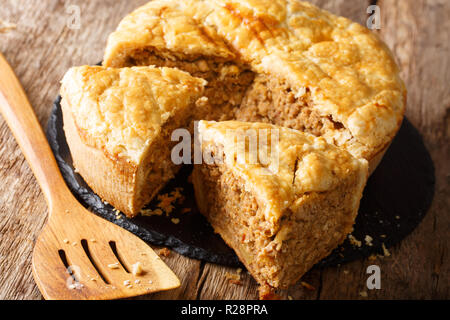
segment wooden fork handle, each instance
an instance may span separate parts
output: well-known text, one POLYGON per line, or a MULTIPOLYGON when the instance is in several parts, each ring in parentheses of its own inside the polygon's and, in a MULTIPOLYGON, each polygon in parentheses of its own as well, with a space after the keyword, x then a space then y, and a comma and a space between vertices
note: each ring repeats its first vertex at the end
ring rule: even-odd
POLYGON ((0 111, 16 139, 35 176, 41 187, 47 201, 50 210, 56 202, 61 199, 62 194, 68 189, 61 175, 55 159, 46 138, 35 114, 20 83, 12 69, 2 54, 0 52, 0 111))

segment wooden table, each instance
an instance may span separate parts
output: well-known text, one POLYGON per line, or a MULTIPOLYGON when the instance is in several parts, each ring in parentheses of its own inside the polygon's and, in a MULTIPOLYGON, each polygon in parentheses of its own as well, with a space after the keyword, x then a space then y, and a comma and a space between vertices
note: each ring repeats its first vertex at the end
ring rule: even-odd
MULTIPOLYGON (((391 249, 391 256, 373 261, 363 260, 332 268, 311 270, 302 280, 315 287, 310 291, 300 284, 281 294, 284 298, 303 299, 449 299, 449 283, 450 181, 450 44, 450 2, 446 0, 380 0, 381 29, 377 31, 396 55, 409 92, 408 99, 407 116, 422 134, 436 166, 437 187, 432 207, 420 226, 399 245, 391 249), (381 267, 381 290, 366 290, 366 267, 372 263, 381 267)), ((0 48, 15 70, 25 89, 42 125, 45 126, 54 100, 59 90, 59 81, 68 68, 75 65, 94 64, 101 60, 108 33, 113 31, 122 17, 146 0, 119 1, 115 0, 67 1, 1 0, 0 20, 16 24, 16 28, 0 34, 0 48), (80 10, 79 29, 73 17, 76 13, 69 5, 76 5, 80 10)), ((5 122, 0 120, 0 299, 42 299, 31 275, 31 255, 34 242, 45 222, 47 209, 44 199, 36 182, 5 122)), ((190 259, 172 252, 165 260, 181 279, 183 285, 177 290, 145 296, 144 299, 257 299, 257 283, 247 274, 243 274, 243 285, 230 284, 224 275, 235 270, 190 259)), ((337 14, 348 17, 365 25, 368 16, 365 10, 375 1, 363 0, 316 0, 312 2, 337 14)))

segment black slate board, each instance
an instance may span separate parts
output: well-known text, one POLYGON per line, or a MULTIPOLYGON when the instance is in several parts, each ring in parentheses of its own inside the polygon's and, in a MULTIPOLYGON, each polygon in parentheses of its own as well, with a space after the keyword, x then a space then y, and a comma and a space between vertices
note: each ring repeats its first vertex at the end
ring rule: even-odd
MULTIPOLYGON (((431 204, 434 192, 435 180, 433 163, 420 135, 406 118, 397 136, 378 167, 369 180, 364 192, 354 230, 353 236, 362 242, 362 247, 354 246, 347 240, 327 257, 317 264, 321 267, 332 266, 369 256, 374 253, 383 253, 382 244, 389 248, 402 240, 419 224, 431 204), (366 245, 364 239, 367 234, 373 238, 371 246, 366 245)), ((176 206, 170 217, 162 216, 139 216, 129 220, 123 215, 118 221, 112 206, 104 203, 87 185, 73 169, 71 156, 65 139, 60 102, 60 96, 55 101, 47 129, 47 136, 63 176, 72 192, 83 205, 104 218, 130 231, 146 241, 156 245, 166 246, 185 256, 206 261, 236 267, 243 267, 234 253, 213 230, 204 217, 199 213, 194 200, 192 185, 186 181, 193 167, 185 166, 179 173, 160 193, 167 193, 178 187, 183 187, 184 202, 176 206), (191 212, 181 213, 182 208, 192 208, 191 212), (171 222, 171 218, 179 218, 180 222, 175 224, 171 222)), ((153 201, 146 207, 156 208, 157 201, 153 201)))

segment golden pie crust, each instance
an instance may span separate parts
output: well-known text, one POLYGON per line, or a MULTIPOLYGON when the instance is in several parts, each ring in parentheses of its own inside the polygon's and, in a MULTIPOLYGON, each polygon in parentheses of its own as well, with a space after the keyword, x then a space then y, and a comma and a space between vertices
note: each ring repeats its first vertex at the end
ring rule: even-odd
MULTIPOLYGON (((155 0, 139 8, 124 18, 109 38, 104 58, 104 65, 117 67, 145 62, 136 58, 137 53, 147 52, 170 61, 189 61, 194 63, 207 59, 230 62, 249 69, 258 77, 274 78, 279 79, 295 99, 304 100, 315 116, 334 123, 340 130, 330 130, 320 133, 328 142, 344 148, 356 157, 368 159, 370 170, 374 169, 396 133, 402 121, 406 102, 406 91, 397 66, 390 51, 378 36, 364 27, 345 18, 336 16, 307 3, 294 0, 155 0)), ((288 110, 281 120, 276 117, 266 117, 262 120, 287 127, 296 115, 288 110)), ((242 116, 237 113, 233 118, 252 121, 258 120, 257 114, 252 117, 242 116)), ((273 108, 279 108, 274 101, 273 108)))

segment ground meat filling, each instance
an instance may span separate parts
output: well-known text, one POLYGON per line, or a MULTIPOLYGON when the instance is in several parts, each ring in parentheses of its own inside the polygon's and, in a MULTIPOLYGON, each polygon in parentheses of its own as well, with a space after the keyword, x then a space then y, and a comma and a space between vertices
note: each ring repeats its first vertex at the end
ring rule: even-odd
POLYGON ((263 122, 280 125, 310 133, 316 136, 321 136, 330 131, 341 131, 346 130, 342 124, 333 120, 330 116, 326 117, 319 114, 315 109, 311 100, 309 90, 307 90, 305 95, 300 98, 296 98, 289 85, 283 80, 261 74, 256 77, 252 85, 247 91, 240 108, 236 109, 235 115, 237 119, 242 121, 263 122))
POLYGON ((206 207, 209 209, 203 213, 214 228, 216 232, 220 234, 227 244, 234 248, 239 257, 251 270, 249 270, 258 281, 264 281, 268 278, 274 278, 280 270, 272 263, 267 263, 267 257, 263 261, 256 257, 261 250, 269 245, 272 239, 264 234, 268 227, 263 213, 259 210, 259 206, 254 195, 242 189, 244 181, 225 169, 222 165, 217 166, 204 164, 194 168, 201 177, 204 188, 207 192, 206 207))
POLYGON ((204 108, 201 114, 195 115, 198 119, 222 121, 234 119, 244 121, 271 123, 295 129, 318 136, 329 135, 332 131, 334 141, 328 141, 339 146, 348 142, 353 137, 342 123, 336 121, 330 116, 321 116, 314 106, 310 98, 310 93, 308 89, 303 97, 297 98, 286 81, 264 74, 255 75, 248 66, 214 57, 194 56, 188 56, 165 50, 155 50, 151 48, 146 48, 132 51, 128 55, 124 66, 134 66, 151 65, 177 68, 187 72, 193 76, 202 78, 208 81, 205 90, 205 95, 208 99, 208 107, 204 108))
POLYGON ((301 196, 303 205, 294 213, 287 208, 281 219, 279 231, 274 236, 270 236, 265 233, 270 227, 266 220, 255 195, 247 191, 243 187, 245 183, 241 178, 235 175, 223 165, 211 165, 201 164, 194 169, 202 182, 206 211, 202 212, 214 228, 235 251, 248 270, 260 284, 267 284, 276 288, 285 288, 294 283, 315 264, 330 253, 336 246, 344 240, 345 235, 349 233, 354 220, 354 214, 348 207, 353 198, 354 187, 353 182, 356 177, 350 176, 339 188, 323 193, 312 193, 301 196))
POLYGON ((253 81, 254 77, 254 73, 247 67, 233 62, 207 57, 198 56, 192 57, 182 57, 170 52, 155 52, 150 49, 140 49, 132 52, 126 60, 125 66, 134 66, 151 65, 177 68, 187 72, 193 76, 202 78, 208 81, 205 91, 205 96, 208 97, 210 108, 205 114, 199 115, 202 119, 211 120, 228 120, 233 118, 234 114, 234 109, 240 105, 247 89, 253 81))

